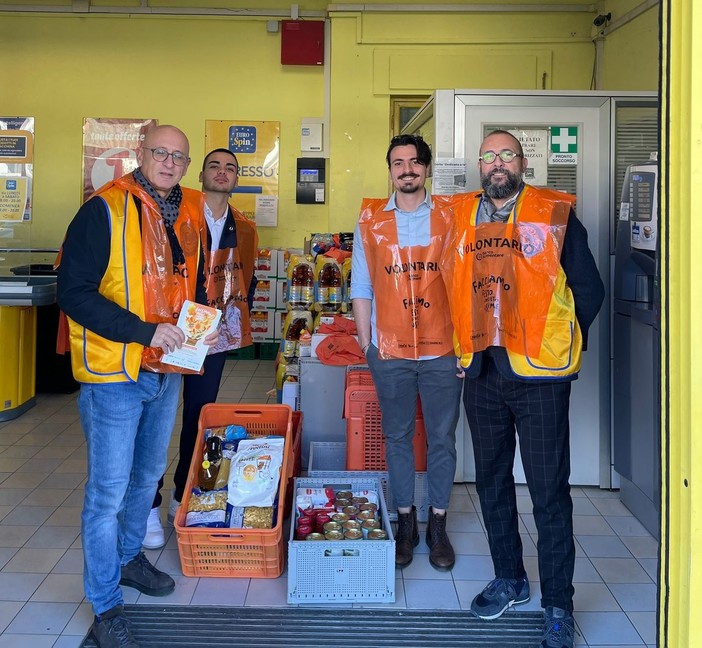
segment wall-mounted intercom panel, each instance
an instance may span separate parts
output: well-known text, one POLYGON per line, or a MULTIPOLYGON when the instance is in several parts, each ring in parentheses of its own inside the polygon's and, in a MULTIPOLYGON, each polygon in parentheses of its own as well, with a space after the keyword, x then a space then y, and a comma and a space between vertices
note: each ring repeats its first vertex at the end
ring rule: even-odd
POLYGON ((297 158, 297 167, 296 204, 323 204, 325 200, 326 166, 326 160, 323 158, 297 158))

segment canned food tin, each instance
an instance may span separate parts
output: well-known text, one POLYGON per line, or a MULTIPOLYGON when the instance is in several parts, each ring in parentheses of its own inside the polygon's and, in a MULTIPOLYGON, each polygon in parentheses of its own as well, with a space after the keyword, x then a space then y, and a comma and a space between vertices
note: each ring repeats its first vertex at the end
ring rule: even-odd
POLYGON ((355 496, 357 497, 352 497, 351 502, 352 504, 356 506, 360 506, 362 504, 368 503, 368 498, 364 496, 355 496))
POLYGON ((343 513, 336 513, 331 516, 331 520, 337 522, 338 522, 343 525, 343 523, 349 520, 349 516, 347 514, 343 513))
POLYGON ((337 492, 335 496, 337 500, 338 499, 345 499, 350 500, 353 496, 352 491, 342 490, 337 492))
POLYGON ((363 538, 362 529, 356 528, 354 529, 346 529, 343 535, 346 540, 359 540, 363 538))
POLYGON ((387 540, 388 538, 387 533, 382 529, 373 529, 368 532, 367 539, 370 540, 387 540))
POLYGON ((337 498, 334 503, 335 509, 338 512, 342 512, 344 508, 351 505, 351 503, 350 499, 342 498, 337 498))
POLYGON ((304 514, 298 518, 298 525, 302 526, 307 525, 314 526, 315 516, 312 516, 304 514))
POLYGON ((305 540, 310 541, 315 541, 324 540, 326 539, 324 535, 325 534, 313 532, 306 536, 305 540))
POLYGON ((348 515, 350 520, 351 519, 355 519, 356 515, 358 511, 357 507, 353 506, 347 506, 343 508, 342 512, 348 515))
POLYGON ((345 539, 344 538, 344 534, 340 531, 330 531, 324 534, 324 539, 331 541, 336 541, 345 539))
POLYGON ((369 532, 375 529, 380 529, 380 521, 376 519, 366 520, 361 524, 361 528, 363 535, 367 538, 369 532))
POLYGON ((361 524, 359 521, 355 520, 348 520, 343 525, 342 524, 344 532, 346 530, 355 529, 359 529, 361 528, 361 524))
POLYGON ((368 520, 377 518, 377 513, 373 511, 359 511, 357 515, 356 514, 356 519, 362 522, 368 520))
POLYGON ((324 524, 323 529, 325 534, 332 531, 341 531, 343 526, 339 523, 334 521, 331 521, 324 524))
POLYGON ((295 534, 295 539, 300 540, 305 540, 309 534, 313 533, 313 527, 309 525, 298 525, 295 534))
POLYGON ((368 502, 361 504, 359 508, 360 511, 371 511, 375 513, 379 512, 378 511, 378 505, 374 503, 368 502))
POLYGON ((325 524, 331 521, 330 515, 323 513, 317 515, 315 519, 315 523, 314 527, 316 532, 323 533, 323 528, 325 524))

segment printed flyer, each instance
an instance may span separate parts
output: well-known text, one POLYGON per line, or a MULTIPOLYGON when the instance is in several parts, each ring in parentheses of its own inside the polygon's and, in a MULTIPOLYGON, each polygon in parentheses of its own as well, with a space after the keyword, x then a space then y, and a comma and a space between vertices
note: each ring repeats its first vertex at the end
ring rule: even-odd
POLYGON ((32 206, 33 155, 34 133, 34 117, 0 117, 0 222, 31 222, 32 206))
POLYGON ((184 332, 186 339, 182 347, 163 356, 162 362, 168 364, 196 371, 201 369, 209 347, 204 344, 204 339, 207 335, 216 330, 221 316, 221 310, 186 300, 180 314, 177 325, 184 332))

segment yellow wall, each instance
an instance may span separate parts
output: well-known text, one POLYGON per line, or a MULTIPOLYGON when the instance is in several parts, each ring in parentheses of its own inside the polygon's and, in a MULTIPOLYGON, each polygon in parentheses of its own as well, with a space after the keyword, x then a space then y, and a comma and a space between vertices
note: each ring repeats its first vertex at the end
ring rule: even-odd
MULTIPOLYGON (((330 160, 327 205, 295 205, 295 160, 299 155, 299 129, 301 118, 324 116, 324 76, 321 67, 280 66, 280 35, 266 33, 266 18, 32 15, 1 14, 0 60, 13 63, 11 84, 2 90, 2 114, 36 117, 34 219, 30 233, 33 247, 58 247, 66 227, 79 205, 81 182, 81 127, 83 117, 151 117, 180 126, 190 136, 193 164, 183 183, 194 187, 204 144, 204 122, 208 119, 241 119, 281 121, 281 145, 279 227, 261 229, 261 244, 299 246, 310 231, 352 230, 362 196, 386 196, 388 185, 384 157, 388 141, 390 96, 429 95, 435 88, 540 89, 589 89, 593 66, 592 13, 424 13, 403 15, 399 13, 331 14, 330 160)), ((605 81, 609 89, 654 89, 656 85, 657 46, 656 11, 651 11, 615 33, 605 47, 605 81), (639 50, 646 54, 642 62, 634 56, 639 50)), ((301 3, 301 9, 320 9, 320 2, 301 3)))
MULTIPOLYGON (((659 11, 657 6, 647 10, 630 22, 608 35, 604 43, 604 68, 601 90, 656 90, 658 86, 659 44, 659 11)), ((607 11, 612 13, 613 21, 642 4, 642 0, 607 0, 607 11)))
POLYGON ((428 94, 438 88, 522 89, 585 89, 589 87, 592 72, 593 48, 590 37, 593 16, 587 13, 506 15, 502 14, 364 14, 332 13, 331 179, 333 190, 330 203, 330 222, 333 229, 346 230, 352 228, 357 218, 360 199, 365 196, 383 196, 387 194, 387 169, 384 158, 388 143, 390 96, 428 94))
POLYGON ((2 113, 12 115, 27 115, 36 117, 34 216, 32 246, 57 246, 81 199, 81 132, 83 116, 156 118, 162 123, 172 123, 183 129, 190 138, 193 162, 183 184, 195 187, 204 150, 204 128, 206 119, 272 120, 281 122, 281 143, 279 228, 262 228, 260 238, 264 244, 302 244, 304 234, 326 225, 327 206, 299 206, 294 203, 295 158, 299 153, 299 129, 301 117, 321 117, 323 110, 323 70, 317 67, 280 65, 280 34, 267 34, 265 21, 246 20, 157 18, 2 16, 3 37, 0 41, 0 60, 12 62, 12 85, 3 89, 2 113))

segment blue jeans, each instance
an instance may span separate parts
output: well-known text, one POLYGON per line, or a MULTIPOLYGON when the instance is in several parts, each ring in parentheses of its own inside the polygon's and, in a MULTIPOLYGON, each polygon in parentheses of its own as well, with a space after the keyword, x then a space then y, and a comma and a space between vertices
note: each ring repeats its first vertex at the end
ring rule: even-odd
POLYGON ((397 508, 409 507, 414 503, 415 477, 415 464, 413 440, 415 432, 417 395, 421 399, 427 442, 427 473, 429 504, 436 509, 448 509, 456 466, 455 431, 458 419, 463 380, 457 377, 456 356, 448 355, 429 360, 379 359, 377 346, 371 344, 365 356, 374 381, 382 416, 382 427, 385 443, 388 477, 397 508))
POLYGON ((88 472, 82 516, 82 540, 84 559, 84 586, 87 599, 91 602, 96 616, 124 602, 119 585, 121 566, 126 564, 140 552, 148 518, 157 484, 167 465, 167 449, 174 424, 179 397, 181 374, 158 374, 141 371, 136 383, 82 384, 78 401, 81 422, 87 443, 88 472))

